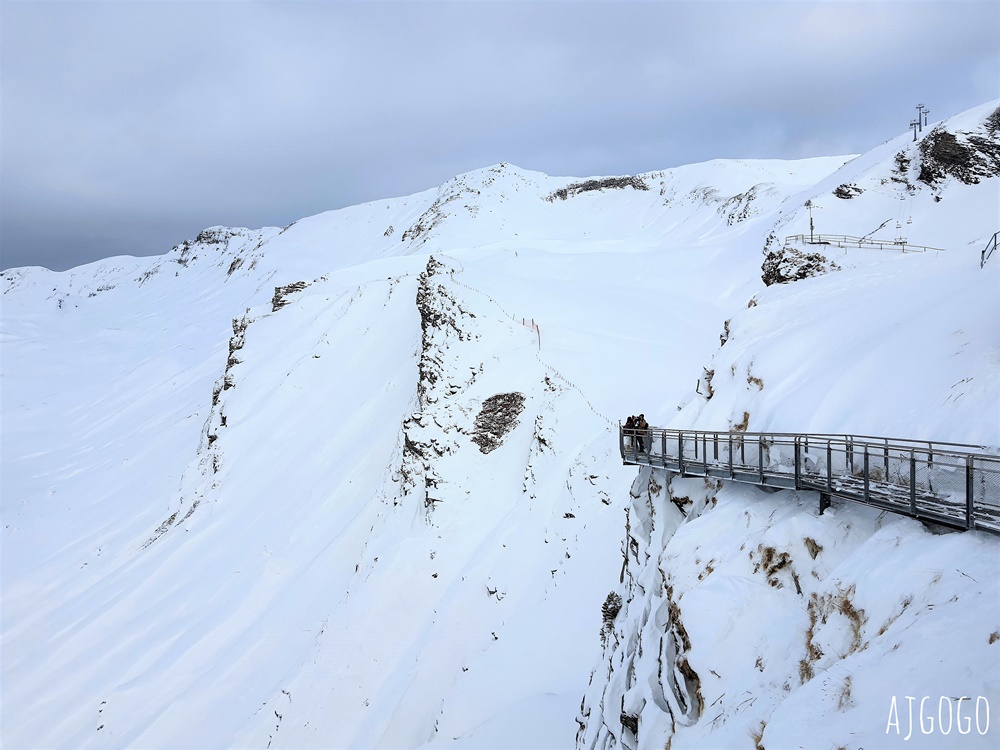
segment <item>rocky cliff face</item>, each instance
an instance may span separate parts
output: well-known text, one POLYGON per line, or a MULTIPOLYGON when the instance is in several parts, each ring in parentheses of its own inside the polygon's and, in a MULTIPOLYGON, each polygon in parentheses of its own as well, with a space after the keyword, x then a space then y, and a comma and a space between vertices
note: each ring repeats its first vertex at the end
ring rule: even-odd
POLYGON ((965 184, 979 184, 982 180, 1000 175, 1000 107, 991 112, 975 129, 950 131, 942 126, 936 127, 920 141, 919 151, 922 158, 918 180, 932 187, 936 186, 948 176, 965 184))
POLYGON ((762 265, 762 280, 767 285, 787 283, 812 277, 840 269, 839 265, 829 259, 821 253, 804 251, 791 246, 785 246, 775 250, 768 252, 762 265))
MULTIPOLYGON (((605 625, 601 658, 582 702, 576 741, 579 750, 708 747, 876 747, 884 744, 894 696, 933 695, 935 719, 940 696, 981 695, 1000 700, 996 681, 983 666, 994 659, 999 639, 991 611, 995 584, 990 581, 996 539, 966 534, 936 534, 907 519, 882 515, 868 507, 835 504, 820 517, 816 493, 770 492, 698 478, 681 478, 643 467, 632 485, 622 552, 621 605, 605 625), (946 568, 932 564, 943 555, 961 562, 946 568)), ((943 737, 929 733, 916 738, 920 747, 939 747, 943 737)), ((972 747, 989 747, 989 737, 975 733, 963 739, 972 747)), ((903 719, 898 740, 908 733, 903 719)))

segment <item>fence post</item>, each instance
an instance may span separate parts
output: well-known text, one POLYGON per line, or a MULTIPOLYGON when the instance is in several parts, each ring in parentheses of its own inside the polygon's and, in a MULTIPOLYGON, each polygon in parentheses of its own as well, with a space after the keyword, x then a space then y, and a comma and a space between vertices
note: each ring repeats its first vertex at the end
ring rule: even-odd
POLYGON ((626 459, 625 451, 624 436, 622 426, 619 420, 618 427, 619 437, 620 451, 622 458, 623 464, 627 463, 625 459, 626 459))
POLYGON ((762 435, 758 437, 758 464, 760 484, 763 486, 765 483, 763 465, 763 437, 762 435))
POLYGON ((713 433, 713 457, 715 462, 718 462, 719 455, 718 452, 718 432, 713 433))
POLYGON ((966 469, 965 473, 966 479, 966 529, 973 529, 975 524, 974 507, 974 477, 973 456, 970 455, 966 457, 966 469))
POLYGON ((664 468, 666 468, 667 462, 667 451, 666 432, 664 429, 661 433, 661 449, 662 461, 664 468))
POLYGON ((684 475, 683 466, 683 447, 683 431, 678 431, 678 467, 679 473, 682 477, 684 475))
POLYGON ((703 468, 706 476, 708 476, 707 445, 707 434, 703 434, 702 446, 703 468))
POLYGON ((832 441, 828 438, 827 447, 827 490, 832 491, 832 441))
POLYGON ((888 483, 890 481, 889 476, 889 455, 888 438, 884 442, 884 475, 883 480, 888 483))
POLYGON ((733 460, 733 443, 732 432, 730 432, 728 438, 728 456, 730 479, 734 479, 733 460))
POLYGON ((799 489, 800 485, 800 473, 801 447, 800 438, 796 437, 794 440, 794 483, 795 489, 799 489))
POLYGON ((868 446, 866 443, 864 447, 863 466, 864 488, 864 502, 869 504, 869 453, 868 446))
POLYGON ((916 517, 916 463, 914 451, 911 448, 910 465, 910 512, 913 517, 916 517))

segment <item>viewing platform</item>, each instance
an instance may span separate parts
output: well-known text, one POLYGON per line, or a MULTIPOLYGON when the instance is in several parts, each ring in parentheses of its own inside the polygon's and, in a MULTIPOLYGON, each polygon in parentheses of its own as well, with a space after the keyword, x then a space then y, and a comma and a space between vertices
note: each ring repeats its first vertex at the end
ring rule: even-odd
POLYGON ((974 529, 1000 534, 1000 457, 982 446, 866 436, 787 433, 718 432, 653 428, 638 432, 619 426, 620 453, 625 464, 662 468, 682 476, 704 476, 768 487, 815 491, 819 493, 821 514, 834 497, 870 505, 894 513, 958 529, 974 529))

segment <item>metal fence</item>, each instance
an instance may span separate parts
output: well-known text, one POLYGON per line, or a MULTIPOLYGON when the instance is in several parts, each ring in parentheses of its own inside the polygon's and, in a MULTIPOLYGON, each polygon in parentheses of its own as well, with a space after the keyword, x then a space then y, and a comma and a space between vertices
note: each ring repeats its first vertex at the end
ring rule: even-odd
POLYGON ((640 434, 619 426, 620 450, 624 463, 662 467, 682 475, 709 476, 766 486, 819 491, 821 512, 833 496, 871 505, 896 513, 957 528, 984 530, 1000 534, 1000 457, 979 446, 866 436, 780 433, 718 432, 651 428, 640 434))
POLYGON ((794 244, 829 245, 844 248, 854 247, 887 250, 895 250, 905 252, 923 252, 927 250, 939 251, 943 249, 909 244, 904 241, 889 241, 873 240, 868 238, 843 235, 817 234, 811 235, 799 234, 785 237, 784 245, 794 244))
POLYGON ((1000 232, 996 232, 988 242, 986 246, 981 253, 981 269, 983 268, 996 248, 1000 232))

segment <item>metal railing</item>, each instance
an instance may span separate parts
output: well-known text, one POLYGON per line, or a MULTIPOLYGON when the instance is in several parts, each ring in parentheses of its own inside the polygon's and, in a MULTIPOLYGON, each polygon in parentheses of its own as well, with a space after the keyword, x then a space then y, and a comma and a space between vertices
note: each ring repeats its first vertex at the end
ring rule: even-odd
POLYGON ((784 245, 796 244, 829 245, 843 248, 852 247, 895 250, 906 252, 942 251, 941 248, 908 244, 903 241, 891 241, 873 240, 868 238, 843 235, 816 234, 812 235, 800 234, 785 237, 784 245))
POLYGON ((981 268, 985 267, 985 263, 993 253, 997 246, 997 241, 999 232, 995 232, 991 239, 981 253, 981 268))
POLYGON ((982 446, 867 436, 816 434, 721 432, 651 428, 640 434, 619 425, 620 452, 624 463, 660 467, 684 476, 709 476, 764 486, 819 491, 821 512, 829 505, 831 496, 868 504, 891 512, 960 529, 979 529, 1000 534, 1000 457, 982 446))

